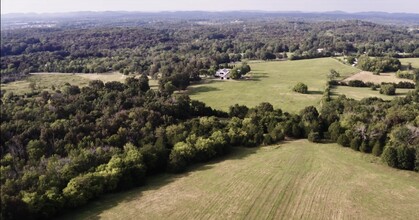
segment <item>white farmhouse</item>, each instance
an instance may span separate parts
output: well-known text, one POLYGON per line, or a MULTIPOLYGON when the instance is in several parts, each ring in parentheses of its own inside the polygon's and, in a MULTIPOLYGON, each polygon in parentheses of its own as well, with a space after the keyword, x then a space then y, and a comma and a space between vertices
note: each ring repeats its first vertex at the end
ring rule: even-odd
POLYGON ((230 79, 230 69, 223 68, 225 69, 221 69, 217 70, 217 72, 215 74, 216 77, 220 77, 220 79, 230 79))

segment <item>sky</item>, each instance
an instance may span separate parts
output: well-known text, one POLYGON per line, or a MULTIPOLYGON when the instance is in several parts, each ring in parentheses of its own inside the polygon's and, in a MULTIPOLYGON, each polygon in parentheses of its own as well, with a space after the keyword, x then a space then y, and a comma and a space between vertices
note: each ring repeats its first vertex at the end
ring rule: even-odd
POLYGON ((193 10, 212 11, 251 10, 280 11, 292 11, 315 12, 333 11, 337 10, 349 12, 364 12, 369 11, 398 12, 419 13, 419 0, 1 0, 1 14, 14 13, 26 13, 33 12, 40 13, 63 12, 86 11, 150 11, 154 12, 161 11, 189 11, 193 10))

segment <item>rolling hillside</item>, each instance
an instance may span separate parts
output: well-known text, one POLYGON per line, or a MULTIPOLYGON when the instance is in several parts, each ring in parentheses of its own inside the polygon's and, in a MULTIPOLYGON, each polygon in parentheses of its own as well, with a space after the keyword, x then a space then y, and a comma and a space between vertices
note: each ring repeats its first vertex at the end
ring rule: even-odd
POLYGON ((64 217, 64 219, 228 219, 416 219, 419 214, 419 177, 417 173, 392 169, 380 163, 378 158, 353 151, 334 144, 314 144, 303 140, 299 140, 268 147, 238 150, 228 157, 210 164, 194 167, 187 173, 179 175, 166 174, 152 178, 147 186, 119 194, 109 195, 97 200, 84 208, 64 217))

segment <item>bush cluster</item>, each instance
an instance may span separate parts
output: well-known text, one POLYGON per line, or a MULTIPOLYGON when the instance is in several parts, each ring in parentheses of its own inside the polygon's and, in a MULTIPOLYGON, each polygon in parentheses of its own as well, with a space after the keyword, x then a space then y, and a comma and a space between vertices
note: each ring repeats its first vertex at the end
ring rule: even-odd
POLYGON ((293 87, 293 91, 296 92, 304 94, 307 94, 308 92, 308 86, 305 84, 300 82, 298 83, 293 87))

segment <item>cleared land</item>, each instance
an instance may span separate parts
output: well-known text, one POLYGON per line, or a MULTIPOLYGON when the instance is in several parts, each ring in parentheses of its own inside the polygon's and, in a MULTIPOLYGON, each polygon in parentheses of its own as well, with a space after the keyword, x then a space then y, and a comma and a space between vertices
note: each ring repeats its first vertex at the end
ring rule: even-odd
MULTIPOLYGON (((381 98, 385 100, 390 100, 396 97, 401 97, 405 96, 408 92, 412 90, 408 89, 396 89, 396 96, 389 96, 380 94, 378 90, 376 91, 372 90, 369 88, 361 88, 341 86, 338 86, 332 89, 332 94, 336 96, 339 95, 346 95, 346 97, 356 99, 358 100, 369 97, 376 97, 381 98)), ((372 82, 376 84, 380 84, 383 82, 393 82, 397 83, 402 81, 413 82, 412 80, 397 78, 394 73, 382 73, 379 75, 373 75, 373 73, 365 71, 362 71, 353 75, 343 80, 343 81, 347 82, 351 80, 360 80, 366 82, 372 82)), ((411 63, 414 68, 419 68, 419 58, 405 58, 400 60, 404 68, 408 63, 411 63)))
POLYGON ((216 109, 227 110, 232 105, 237 103, 251 107, 255 106, 262 102, 269 102, 275 107, 291 112, 297 112, 307 106, 311 105, 318 106, 322 96, 327 78, 330 69, 334 69, 341 73, 342 78, 360 71, 353 67, 345 65, 334 59, 330 58, 290 61, 262 62, 249 62, 252 70, 249 74, 252 79, 242 80, 207 80, 207 83, 198 84, 190 87, 188 92, 192 99, 199 100, 216 109), (301 94, 292 92, 292 88, 298 82, 302 82, 308 85, 309 94, 301 94))
POLYGON ((387 83, 396 83, 405 81, 408 82, 412 82, 413 84, 413 80, 398 78, 396 77, 395 73, 380 73, 380 75, 375 75, 371 72, 366 71, 362 71, 347 78, 342 81, 347 82, 348 82, 352 80, 360 80, 364 82, 371 82, 375 84, 380 84, 384 82, 387 83))
POLYGON ((299 140, 273 146, 250 149, 238 149, 230 156, 214 163, 195 167, 190 172, 180 175, 161 175, 150 180, 148 186, 122 193, 106 196, 71 214, 64 217, 64 219, 228 219, 416 219, 419 215, 419 173, 393 169, 380 163, 378 158, 340 147, 335 144, 314 144, 303 140, 299 140))
POLYGON ((414 90, 412 89, 396 89, 396 94, 395 96, 391 96, 385 95, 379 93, 379 89, 375 90, 375 91, 370 88, 362 88, 343 86, 336 86, 338 87, 334 87, 331 91, 333 96, 344 95, 348 98, 359 100, 364 99, 362 98, 375 97, 381 98, 384 100, 391 100, 395 98, 396 97, 404 97, 408 92, 414 90))
MULTIPOLYGON (((64 87, 66 83, 70 83, 72 85, 77 85, 80 87, 87 86, 90 80, 101 80, 105 83, 111 81, 117 81, 124 82, 128 76, 118 73, 114 72, 115 73, 89 74, 81 74, 59 73, 34 73, 29 76, 23 80, 13 82, 6 84, 1 84, 1 89, 7 92, 12 92, 15 94, 21 95, 32 91, 30 84, 35 84, 35 90, 45 91, 52 91, 53 86, 54 88, 60 90, 64 87)), ((157 87, 157 80, 150 80, 150 87, 157 87)))
POLYGON ((417 68, 419 68, 419 58, 403 58, 398 60, 402 61, 401 62, 403 66, 407 66, 409 62, 410 64, 411 62, 412 67, 417 68))

